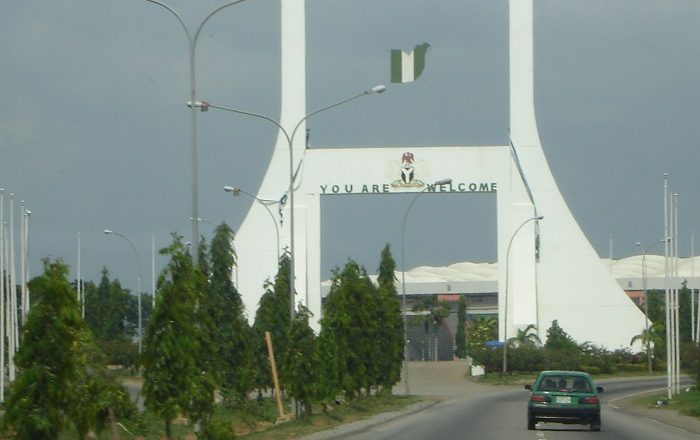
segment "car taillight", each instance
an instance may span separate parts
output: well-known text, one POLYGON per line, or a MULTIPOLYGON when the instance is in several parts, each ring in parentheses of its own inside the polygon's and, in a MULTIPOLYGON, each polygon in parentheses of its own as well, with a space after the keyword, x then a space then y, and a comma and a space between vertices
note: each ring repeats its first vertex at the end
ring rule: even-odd
POLYGON ((532 395, 530 396, 530 400, 531 402, 542 403, 549 402, 550 400, 551 399, 547 396, 539 395, 532 395))
POLYGON ((581 398, 580 403, 585 404, 599 404, 600 402, 598 397, 597 396, 593 396, 589 397, 581 398))

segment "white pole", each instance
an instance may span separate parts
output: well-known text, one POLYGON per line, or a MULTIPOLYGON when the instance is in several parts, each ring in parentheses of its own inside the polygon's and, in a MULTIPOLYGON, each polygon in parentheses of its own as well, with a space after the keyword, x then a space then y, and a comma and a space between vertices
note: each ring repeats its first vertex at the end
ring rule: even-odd
POLYGON ((81 311, 81 316, 83 320, 85 317, 85 301, 84 294, 82 289, 81 268, 81 234, 79 231, 77 234, 77 275, 76 284, 78 299, 81 311))
POLYGON ((23 281, 22 283, 23 299, 22 303, 23 307, 23 326, 25 322, 30 309, 30 294, 28 286, 29 278, 28 250, 29 238, 29 219, 32 212, 24 208, 22 218, 23 232, 24 232, 21 245, 22 253, 22 260, 23 266, 22 273, 23 281))
POLYGON ((671 374, 672 359, 671 352, 672 346, 670 319, 670 303, 669 280, 669 256, 670 240, 668 214, 668 183, 667 174, 664 173, 663 195, 664 215, 664 235, 665 239, 664 254, 664 268, 665 274, 664 278, 665 302, 666 343, 667 359, 667 398, 672 399, 671 374))
POLYGON ((25 210, 24 201, 20 200, 20 205, 20 263, 19 261, 20 269, 19 283, 20 289, 20 298, 21 324, 24 325, 26 321, 26 298, 25 285, 26 287, 25 272, 24 247, 25 225, 24 219, 25 215, 25 210))
POLYGON ((678 241, 678 195, 677 192, 674 196, 674 249, 673 256, 674 278, 675 314, 674 318, 675 336, 675 346, 674 350, 675 358, 674 362, 675 372, 674 376, 675 390, 676 395, 680 393, 680 330, 679 321, 680 315, 679 311, 680 307, 679 297, 680 293, 679 274, 678 241))
POLYGON ((155 298, 156 292, 155 288, 156 284, 155 261, 155 234, 152 234, 152 256, 151 263, 152 281, 151 285, 152 301, 152 307, 151 314, 155 309, 155 298))
POLYGON ((0 188, 0 403, 4 403, 5 373, 5 325, 5 270, 4 221, 3 205, 4 199, 4 190, 0 188))
MULTIPOLYGON (((696 321, 695 334, 695 338, 696 346, 700 341, 700 297, 699 295, 697 303, 696 315, 697 317, 696 321)), ((694 269, 695 261, 694 238, 694 231, 691 231, 691 280, 692 278, 694 283, 695 274, 694 269)), ((691 290, 693 299, 695 296, 695 286, 691 290)))
POLYGON ((9 224, 8 235, 9 239, 8 256, 8 267, 9 271, 8 282, 9 302, 8 300, 9 308, 10 333, 8 336, 10 339, 10 345, 8 350, 10 366, 9 367, 9 379, 12 383, 15 379, 15 374, 14 355, 18 345, 17 310, 16 284, 15 277, 14 235, 13 230, 14 224, 13 220, 14 214, 14 195, 10 193, 9 224))
POLYGON ((691 278, 690 285, 691 317, 691 340, 696 343, 697 337, 695 320, 695 294, 692 282, 692 279, 694 275, 693 267, 693 263, 694 243, 693 244, 694 238, 691 230, 691 278))

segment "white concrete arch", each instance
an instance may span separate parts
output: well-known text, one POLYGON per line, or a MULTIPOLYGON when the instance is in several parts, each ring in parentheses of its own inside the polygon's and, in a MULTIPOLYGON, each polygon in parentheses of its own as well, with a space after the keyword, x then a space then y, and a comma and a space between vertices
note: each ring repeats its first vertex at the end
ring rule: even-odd
MULTIPOLYGON (((509 336, 529 324, 537 325, 542 339, 554 318, 578 342, 588 341, 611 348, 627 347, 632 337, 644 328, 644 317, 604 267, 573 217, 558 189, 543 152, 535 120, 533 76, 533 0, 510 0, 510 126, 512 146, 410 147, 389 147, 304 150, 303 139, 295 139, 295 164, 304 157, 303 174, 295 191, 295 262, 297 301, 303 301, 320 320, 321 313, 320 242, 320 197, 341 193, 397 193, 421 191, 427 183, 448 177, 454 179, 451 186, 432 189, 438 191, 487 191, 496 193, 499 273, 499 295, 500 337, 509 336), (534 221, 527 222, 515 236, 516 229, 535 215, 545 216, 539 224, 539 260, 536 256, 536 229, 534 221), (412 179, 402 174, 401 165, 409 160, 414 167, 412 179), (349 169, 345 164, 363 162, 362 173, 349 169), (510 262, 506 263, 507 248, 512 239, 510 262), (591 319, 607 315, 608 319, 591 319), (508 284, 508 300, 504 295, 508 284)), ((263 291, 262 282, 276 273, 276 236, 268 213, 259 204, 253 204, 237 234, 236 247, 239 258, 238 284, 251 319, 263 291)), ((290 128, 305 115, 305 71, 304 0, 282 0, 282 126, 290 128)), ((289 149, 286 141, 281 135, 257 196, 264 199, 279 199, 288 189, 289 149)), ((288 206, 282 212, 281 247, 289 243, 288 206)))

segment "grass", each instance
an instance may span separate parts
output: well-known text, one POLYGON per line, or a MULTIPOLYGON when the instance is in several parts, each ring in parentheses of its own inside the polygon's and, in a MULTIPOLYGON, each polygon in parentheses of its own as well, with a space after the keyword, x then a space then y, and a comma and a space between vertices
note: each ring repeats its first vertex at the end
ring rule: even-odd
POLYGON ((688 390, 682 390, 680 394, 675 395, 673 399, 669 400, 666 393, 662 393, 647 395, 631 401, 632 406, 646 408, 660 408, 664 410, 670 410, 677 411, 682 414, 698 418, 700 418, 700 391, 692 388, 688 390), (663 405, 657 406, 657 402, 662 402, 663 405))
MULTIPOLYGON (((255 440, 260 439, 271 440, 294 439, 355 421, 369 418, 377 414, 399 410, 423 399, 416 396, 372 396, 359 398, 348 403, 340 403, 325 413, 314 407, 317 412, 306 418, 286 420, 277 420, 277 404, 271 399, 267 398, 250 402, 245 411, 237 410, 224 406, 219 406, 215 415, 216 419, 231 426, 237 438, 255 440)), ((120 429, 121 439, 158 440, 163 439, 165 422, 144 411, 137 420, 119 420, 132 435, 120 429)), ((193 427, 183 419, 176 419, 172 425, 172 432, 175 438, 186 440, 196 439, 193 427)), ((111 439, 111 433, 108 426, 97 438, 101 440, 111 439)), ((77 438, 75 432, 64 432, 60 439, 65 440, 77 438)), ((289 412, 289 406, 284 410, 289 412)))

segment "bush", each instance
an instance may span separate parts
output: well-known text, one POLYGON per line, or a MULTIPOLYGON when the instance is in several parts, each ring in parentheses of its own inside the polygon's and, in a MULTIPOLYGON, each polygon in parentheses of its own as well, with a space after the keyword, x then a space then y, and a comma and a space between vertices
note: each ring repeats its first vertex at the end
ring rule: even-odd
POLYGON ((581 370, 586 372, 590 374, 591 375, 598 375, 602 373, 601 368, 600 368, 596 366, 586 365, 581 365, 581 370))
POLYGON ((643 364, 618 364, 617 367, 618 371, 627 372, 643 373, 647 371, 647 366, 643 364))
POLYGON ((216 418, 214 418, 206 429, 203 430, 197 434, 197 438, 204 440, 233 440, 236 438, 230 422, 216 418))

